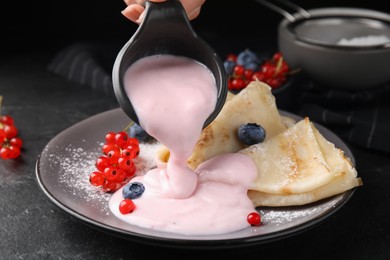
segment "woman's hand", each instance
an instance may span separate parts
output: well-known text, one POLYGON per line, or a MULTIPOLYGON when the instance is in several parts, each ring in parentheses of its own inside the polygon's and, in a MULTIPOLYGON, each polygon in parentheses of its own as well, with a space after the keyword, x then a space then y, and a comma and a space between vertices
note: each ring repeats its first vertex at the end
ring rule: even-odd
MULTIPOLYGON (((130 20, 134 22, 140 24, 143 18, 144 9, 144 4, 146 0, 124 0, 124 1, 127 5, 127 6, 122 12, 122 14, 130 20)), ((199 15, 201 8, 202 5, 204 4, 205 0, 181 0, 181 2, 190 20, 194 19, 199 15)), ((148 1, 155 2, 163 2, 166 0, 150 0, 148 1)))

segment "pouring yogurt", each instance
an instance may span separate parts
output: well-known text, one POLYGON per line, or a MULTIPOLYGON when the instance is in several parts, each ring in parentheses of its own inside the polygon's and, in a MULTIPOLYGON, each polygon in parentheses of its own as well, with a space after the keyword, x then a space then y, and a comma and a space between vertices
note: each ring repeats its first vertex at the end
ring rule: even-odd
POLYGON ((127 69, 124 80, 126 92, 134 107, 141 126, 152 136, 170 150, 170 158, 165 168, 153 168, 143 175, 134 177, 130 182, 140 182, 146 188, 141 197, 133 200, 137 208, 130 214, 121 214, 118 206, 123 199, 122 188, 114 193, 109 202, 110 209, 115 216, 130 224, 162 231, 193 235, 221 234, 236 231, 250 226, 246 219, 249 213, 254 211, 253 205, 247 194, 247 190, 257 174, 256 167, 253 161, 245 155, 232 153, 218 156, 207 161, 200 165, 195 171, 189 168, 186 161, 191 154, 200 135, 205 121, 215 108, 217 100, 217 89, 214 76, 206 66, 189 58, 164 54, 151 56, 140 59, 127 69))

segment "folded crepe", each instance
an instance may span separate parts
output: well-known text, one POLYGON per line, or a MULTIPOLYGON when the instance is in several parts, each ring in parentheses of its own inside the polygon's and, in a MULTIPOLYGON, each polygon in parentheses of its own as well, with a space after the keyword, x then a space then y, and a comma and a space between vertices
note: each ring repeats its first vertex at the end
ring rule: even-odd
POLYGON ((248 146, 238 139, 237 131, 241 124, 252 123, 256 123, 262 126, 265 130, 267 139, 284 131, 287 127, 283 122, 276 105, 275 99, 271 92, 271 88, 266 84, 259 81, 252 81, 249 85, 237 94, 229 96, 227 101, 222 109, 216 119, 203 130, 199 139, 195 146, 194 151, 187 161, 189 166, 194 169, 201 163, 217 155, 230 152, 236 152, 248 146))
POLYGON ((344 152, 338 148, 321 134, 312 122, 308 118, 304 118, 283 132, 261 143, 243 149, 238 152, 250 156, 256 164, 258 175, 249 190, 248 195, 255 206, 285 206, 302 205, 320 200, 346 191, 358 186, 363 185, 361 179, 357 176, 357 172, 349 158, 345 156, 344 152))

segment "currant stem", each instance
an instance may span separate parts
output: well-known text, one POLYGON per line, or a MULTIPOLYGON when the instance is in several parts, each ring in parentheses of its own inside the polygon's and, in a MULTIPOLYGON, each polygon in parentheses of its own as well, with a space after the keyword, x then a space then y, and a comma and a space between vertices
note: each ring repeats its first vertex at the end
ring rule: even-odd
POLYGON ((279 72, 281 68, 281 66, 283 62, 283 57, 280 57, 277 62, 275 71, 273 76, 276 77, 274 76, 278 75, 279 72))
POLYGON ((131 126, 135 124, 134 121, 130 121, 130 123, 122 130, 125 132, 127 132, 131 126))
POLYGON ((301 71, 301 69, 299 68, 295 68, 297 69, 293 69, 287 72, 286 71, 286 75, 292 75, 297 73, 301 71))

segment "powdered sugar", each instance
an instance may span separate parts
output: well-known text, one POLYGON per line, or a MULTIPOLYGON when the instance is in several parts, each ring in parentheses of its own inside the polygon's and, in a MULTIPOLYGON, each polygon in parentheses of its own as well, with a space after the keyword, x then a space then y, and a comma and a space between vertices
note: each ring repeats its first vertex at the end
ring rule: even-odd
POLYGON ((300 223, 306 222, 306 220, 319 216, 325 212, 329 209, 337 205, 338 201, 337 199, 333 199, 322 203, 317 205, 311 206, 310 205, 302 208, 298 207, 290 208, 284 208, 282 207, 275 210, 267 210, 261 211, 262 220, 265 225, 274 225, 272 226, 284 225, 284 226, 289 224, 296 225, 300 223))
POLYGON ((369 36, 364 36, 356 37, 349 39, 343 38, 339 40, 338 45, 349 46, 366 46, 379 45, 387 43, 390 43, 390 38, 384 35, 367 35, 369 36))
MULTIPOLYGON (((98 143, 94 149, 90 150, 84 149, 80 147, 76 147, 70 144, 66 147, 47 147, 47 149, 61 150, 61 153, 51 154, 47 155, 51 164, 59 169, 58 178, 59 184, 65 188, 62 189, 75 197, 82 198, 92 207, 109 214, 108 201, 112 194, 105 192, 101 189, 90 184, 89 179, 89 175, 96 170, 95 165, 97 158, 102 155, 101 152, 102 143, 98 143)), ((140 143, 140 156, 134 160, 137 170, 137 175, 142 175, 150 169, 155 167, 155 157, 156 151, 161 145, 157 143, 140 143)))

